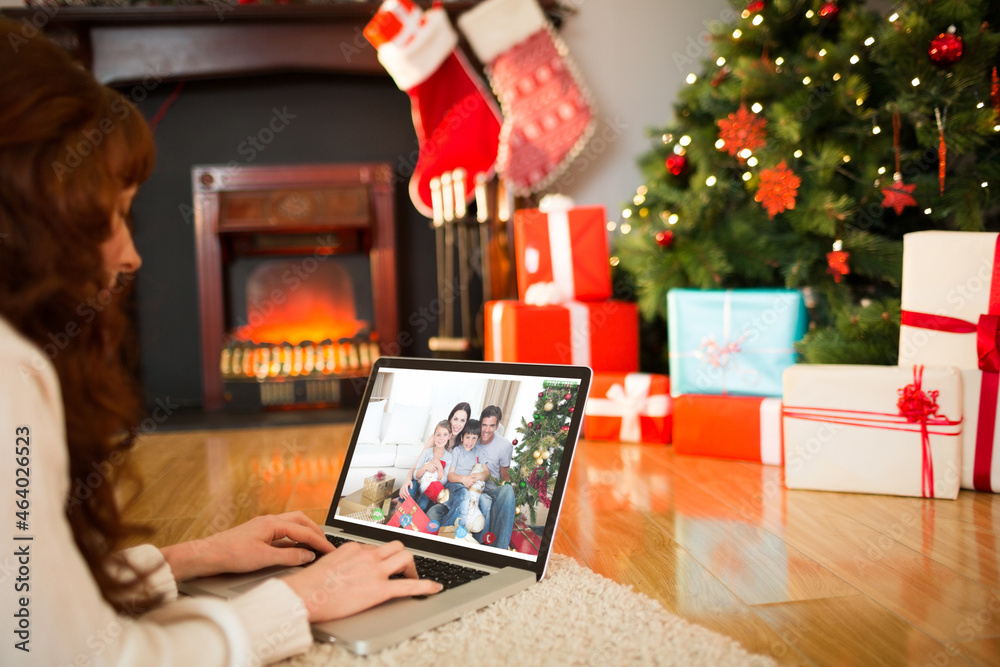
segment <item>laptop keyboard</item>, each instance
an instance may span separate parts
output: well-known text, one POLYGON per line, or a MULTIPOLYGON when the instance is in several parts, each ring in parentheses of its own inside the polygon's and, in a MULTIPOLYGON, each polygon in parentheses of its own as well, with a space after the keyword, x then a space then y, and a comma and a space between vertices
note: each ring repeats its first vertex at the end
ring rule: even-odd
MULTIPOLYGON (((418 576, 423 579, 428 579, 442 584, 445 591, 480 578, 489 574, 488 572, 457 564, 418 555, 414 555, 414 561, 418 576)), ((327 540, 336 547, 354 541, 343 537, 326 535, 327 540)), ((394 574, 391 578, 403 578, 403 574, 394 574)))

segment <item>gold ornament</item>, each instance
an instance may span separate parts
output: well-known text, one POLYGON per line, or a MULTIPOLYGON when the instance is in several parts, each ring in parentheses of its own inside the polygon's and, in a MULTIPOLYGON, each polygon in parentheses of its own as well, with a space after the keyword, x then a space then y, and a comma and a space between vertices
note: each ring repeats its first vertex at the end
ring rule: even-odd
POLYGON ((533 451, 532 455, 536 460, 540 458, 541 456, 541 452, 537 450, 533 451))
POLYGON ((554 404, 552 401, 548 401, 543 406, 545 411, 548 412, 552 411, 554 408, 554 404))
POLYGON ((519 514, 518 515, 521 513, 521 509, 520 507, 516 507, 515 510, 515 514, 519 514))
POLYGON ((542 452, 541 457, 542 459, 546 459, 547 460, 550 456, 550 452, 546 450, 547 451, 542 452))

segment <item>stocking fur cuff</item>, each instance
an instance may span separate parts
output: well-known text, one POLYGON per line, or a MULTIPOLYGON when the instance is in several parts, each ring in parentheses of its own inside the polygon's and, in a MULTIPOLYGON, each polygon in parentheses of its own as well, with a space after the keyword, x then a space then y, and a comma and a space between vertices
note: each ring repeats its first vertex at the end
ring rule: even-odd
POLYGON ((498 56, 529 37, 548 24, 547 19, 535 0, 485 0, 458 18, 458 24, 479 60, 484 64, 489 64, 498 56))
POLYGON ((387 42, 378 49, 378 59, 401 90, 408 91, 431 76, 457 47, 458 38, 443 9, 430 9, 424 15, 425 22, 413 40, 403 46, 387 42))

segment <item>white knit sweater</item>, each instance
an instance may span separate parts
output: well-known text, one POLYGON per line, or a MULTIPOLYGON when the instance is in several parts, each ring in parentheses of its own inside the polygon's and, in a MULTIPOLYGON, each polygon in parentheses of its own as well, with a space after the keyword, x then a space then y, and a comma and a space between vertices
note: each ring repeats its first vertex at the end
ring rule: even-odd
POLYGON ((70 485, 64 414, 57 374, 45 354, 0 318, 0 665, 82 665, 203 666, 228 665, 239 667, 270 663, 308 650, 312 640, 304 605, 285 583, 273 579, 232 602, 210 599, 178 599, 174 576, 157 548, 147 545, 126 551, 128 560, 157 571, 149 583, 169 601, 158 608, 135 617, 117 614, 103 598, 74 542, 65 512, 70 485), (20 528, 17 522, 26 519, 27 529, 20 528), (16 440, 27 433, 28 441, 16 440))

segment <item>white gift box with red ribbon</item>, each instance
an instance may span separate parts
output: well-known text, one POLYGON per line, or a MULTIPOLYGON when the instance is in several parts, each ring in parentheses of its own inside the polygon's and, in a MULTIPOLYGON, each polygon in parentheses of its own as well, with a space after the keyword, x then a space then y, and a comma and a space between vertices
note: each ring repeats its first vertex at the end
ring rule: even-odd
POLYGON ((997 404, 1000 394, 1000 235, 994 232, 963 232, 923 231, 904 235, 904 257, 902 285, 899 364, 953 365, 963 369, 965 432, 961 487, 989 492, 1000 492, 1000 456, 996 455, 995 437, 999 425, 997 404))
POLYGON ((783 421, 786 487, 791 488, 954 499, 958 496, 962 446, 962 382, 959 368, 952 367, 829 365, 798 364, 784 371, 783 421))

